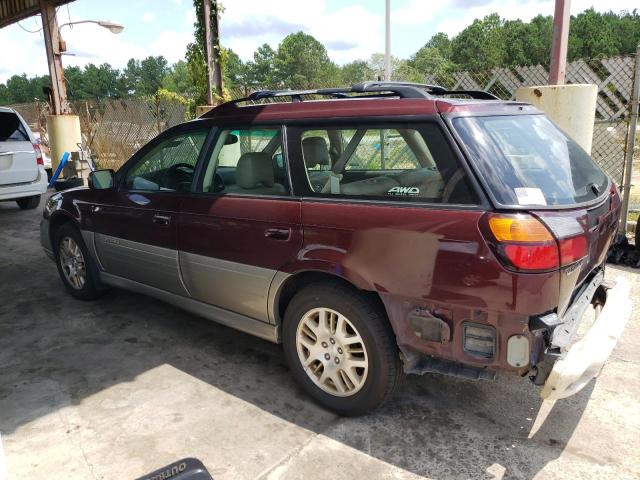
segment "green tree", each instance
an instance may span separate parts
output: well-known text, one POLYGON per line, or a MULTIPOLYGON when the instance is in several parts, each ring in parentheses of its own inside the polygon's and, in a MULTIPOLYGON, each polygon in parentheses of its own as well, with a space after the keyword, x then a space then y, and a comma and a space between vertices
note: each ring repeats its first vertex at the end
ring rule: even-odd
POLYGON ((375 73, 366 61, 360 60, 354 61, 343 65, 340 69, 340 77, 342 85, 351 85, 362 82, 375 80, 375 73))
POLYGON ((451 47, 452 42, 450 38, 444 32, 440 32, 431 37, 431 38, 424 47, 437 49, 442 57, 447 60, 451 60, 452 45, 451 47))
POLYGON ((620 53, 620 41, 616 36, 615 28, 611 17, 607 14, 601 14, 591 8, 572 18, 569 37, 568 58, 570 60, 581 58, 595 58, 601 56, 610 56, 620 53))
POLYGON ((453 70, 454 70, 454 64, 443 56, 440 49, 435 47, 429 46, 430 42, 429 42, 415 53, 408 62, 408 65, 414 69, 420 76, 423 82, 425 75, 433 75, 437 78, 443 77, 453 70))
POLYGON ((169 68, 162 80, 162 88, 168 91, 185 95, 188 95, 192 93, 192 84, 190 80, 189 71, 187 62, 183 60, 179 60, 169 68))
POLYGON ((274 64, 279 81, 288 88, 308 88, 330 86, 336 81, 338 68, 329 58, 325 47, 313 37, 300 31, 296 33, 288 35, 279 46, 276 54, 274 64))
POLYGON ((506 52, 505 43, 503 37, 503 21, 498 14, 494 13, 485 17, 481 20, 476 19, 473 23, 458 34, 452 41, 452 61, 466 69, 477 70, 484 70, 505 65, 506 52))
POLYGON ((153 95, 162 85, 162 80, 168 72, 168 61, 162 56, 156 56, 158 57, 149 56, 141 61, 139 70, 140 78, 140 89, 139 93, 143 95, 153 95))
POLYGON ((276 51, 270 45, 265 43, 259 47, 254 53, 252 62, 248 62, 246 66, 247 84, 254 87, 263 88, 276 88, 280 82, 276 68, 276 51))

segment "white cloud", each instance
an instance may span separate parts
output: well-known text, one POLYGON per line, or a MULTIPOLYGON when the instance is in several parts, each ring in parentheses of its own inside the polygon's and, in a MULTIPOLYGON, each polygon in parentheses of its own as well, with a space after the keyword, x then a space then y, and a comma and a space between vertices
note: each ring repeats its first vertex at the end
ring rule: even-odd
POLYGON ((141 20, 145 23, 151 23, 155 21, 156 19, 156 17, 154 13, 150 12, 145 12, 142 16, 141 20))

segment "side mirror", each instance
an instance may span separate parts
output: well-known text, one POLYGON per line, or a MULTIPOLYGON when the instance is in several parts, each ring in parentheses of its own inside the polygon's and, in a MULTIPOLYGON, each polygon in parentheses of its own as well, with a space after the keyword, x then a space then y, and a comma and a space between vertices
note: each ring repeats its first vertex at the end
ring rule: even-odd
POLYGON ((115 172, 112 170, 97 170, 90 173, 88 179, 88 184, 90 189, 99 190, 106 190, 114 188, 115 172))

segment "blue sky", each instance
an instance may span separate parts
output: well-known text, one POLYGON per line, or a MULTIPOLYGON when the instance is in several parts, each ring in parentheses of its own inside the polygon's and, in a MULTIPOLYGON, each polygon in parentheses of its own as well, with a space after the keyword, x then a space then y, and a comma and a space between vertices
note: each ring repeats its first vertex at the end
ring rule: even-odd
MULTIPOLYGON (((330 57, 340 64, 357 59, 365 59, 384 48, 384 0, 222 0, 225 9, 221 21, 222 43, 237 52, 243 59, 249 59, 258 45, 269 42, 275 49, 285 35, 302 30, 315 36, 327 46, 330 57)), ((126 29, 118 36, 95 25, 81 25, 62 28, 62 34, 67 43, 68 52, 75 56, 64 56, 64 65, 108 64, 121 69, 130 57, 141 58, 150 55, 163 55, 172 63, 183 57, 186 45, 192 38, 194 15, 191 0, 76 0, 58 11, 59 23, 85 19, 109 20, 123 24, 126 29)), ((476 18, 498 11, 504 18, 529 20, 536 14, 553 14, 553 0, 392 0, 392 54, 404 58, 410 56, 439 30, 453 36, 476 18)), ((47 69, 41 32, 31 33, 24 31, 41 29, 40 18, 36 16, 0 30, 0 83, 13 74, 45 74, 47 69)), ((618 10, 638 8, 637 0, 572 0, 572 10, 574 14, 592 6, 601 11, 611 9, 618 10)))

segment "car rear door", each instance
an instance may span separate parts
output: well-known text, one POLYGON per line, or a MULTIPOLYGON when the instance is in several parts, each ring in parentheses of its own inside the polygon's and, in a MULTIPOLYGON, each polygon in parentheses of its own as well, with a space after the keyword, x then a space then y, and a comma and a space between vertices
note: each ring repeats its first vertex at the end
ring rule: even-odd
POLYGON ((279 172, 284 166, 281 145, 282 134, 280 127, 220 129, 204 162, 196 190, 184 199, 181 210, 179 232, 180 267, 185 284, 193 298, 261 321, 269 322, 268 301, 270 287, 278 269, 295 259, 302 245, 302 230, 300 222, 300 202, 291 196, 287 177, 283 179, 279 172))
POLYGON ((103 192, 89 208, 97 253, 102 267, 107 273, 180 295, 188 295, 181 280, 178 266, 177 237, 178 214, 186 191, 190 190, 194 170, 209 129, 188 124, 168 132, 149 144, 126 165, 117 189, 103 192))
POLYGON ((0 110, 0 185, 7 185, 34 182, 37 178, 39 174, 35 151, 30 138, 28 128, 17 113, 10 111, 4 111, 0 110))

